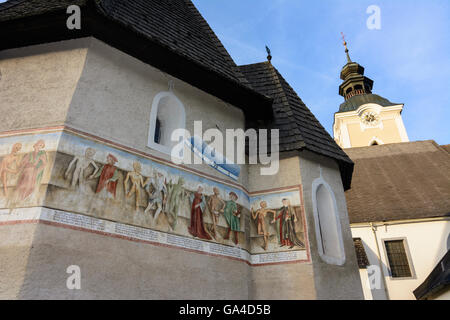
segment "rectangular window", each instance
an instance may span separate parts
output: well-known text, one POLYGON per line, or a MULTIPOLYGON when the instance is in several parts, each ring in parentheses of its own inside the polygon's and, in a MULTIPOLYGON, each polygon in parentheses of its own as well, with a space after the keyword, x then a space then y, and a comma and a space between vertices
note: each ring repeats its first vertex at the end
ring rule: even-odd
POLYGON ((364 248, 363 242, 361 238, 353 238, 354 245, 356 253, 357 260, 359 268, 360 269, 367 269, 367 268, 370 264, 368 260, 366 252, 364 248))
POLYGON ((391 275, 392 278, 408 278, 412 277, 411 267, 410 266, 407 253, 405 249, 405 244, 404 240, 385 240, 384 243, 385 247, 391 275))

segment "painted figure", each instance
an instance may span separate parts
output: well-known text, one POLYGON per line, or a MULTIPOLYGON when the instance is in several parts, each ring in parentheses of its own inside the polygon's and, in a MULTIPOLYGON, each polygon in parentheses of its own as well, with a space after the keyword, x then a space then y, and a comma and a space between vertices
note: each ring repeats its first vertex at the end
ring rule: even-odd
POLYGON ((286 246, 292 247, 297 246, 303 248, 305 247, 304 243, 297 238, 295 227, 295 222, 297 221, 297 217, 288 199, 282 199, 283 207, 279 211, 278 216, 273 218, 272 223, 274 223, 279 220, 278 226, 279 230, 279 238, 281 247, 286 246))
POLYGON ((172 180, 168 186, 168 200, 166 206, 166 211, 172 218, 171 227, 173 231, 176 228, 178 215, 181 205, 185 199, 187 195, 184 186, 185 181, 184 181, 183 177, 179 177, 178 181, 175 185, 172 180))
POLYGON ((188 226, 189 233, 195 237, 202 239, 211 240, 211 236, 207 233, 204 227, 203 220, 203 212, 205 207, 204 203, 203 188, 199 185, 197 192, 195 192, 192 199, 191 216, 191 222, 189 228, 188 226))
POLYGON ((39 186, 44 173, 45 168, 48 161, 46 152, 43 150, 45 147, 45 142, 42 140, 40 140, 35 143, 33 147, 34 151, 29 153, 23 157, 19 168, 20 174, 16 187, 17 197, 18 200, 21 201, 25 200, 31 196, 34 192, 37 186, 39 186))
POLYGON ((268 237, 269 235, 267 231, 265 218, 267 214, 268 213, 272 213, 274 219, 276 215, 276 210, 267 209, 267 202, 265 201, 261 201, 260 204, 260 209, 254 211, 252 207, 251 209, 252 219, 257 221, 257 231, 258 235, 263 235, 264 239, 264 250, 267 250, 268 244, 268 237))
POLYGON ((230 239, 231 231, 233 231, 235 238, 234 242, 237 246, 238 242, 238 233, 240 230, 240 216, 241 218, 240 211, 236 203, 238 197, 235 192, 230 192, 229 195, 230 199, 226 202, 224 210, 224 215, 229 227, 227 235, 224 239, 226 240, 230 239))
POLYGON ((212 217, 213 225, 211 232, 215 239, 217 235, 217 224, 219 221, 220 214, 222 213, 225 207, 225 201, 221 199, 220 194, 220 190, 216 187, 214 187, 213 190, 214 194, 213 195, 209 197, 208 203, 208 207, 212 217))
POLYGON ((116 157, 112 154, 108 154, 107 159, 107 163, 99 170, 95 176, 95 178, 101 177, 100 178, 97 186, 96 193, 99 193, 106 189, 107 195, 112 195, 115 199, 116 195, 116 192, 119 176, 117 168, 115 165, 118 161, 116 157))
POLYGON ((148 205, 145 210, 145 214, 148 214, 151 209, 156 205, 156 211, 154 215, 153 222, 156 223, 160 214, 163 210, 166 203, 167 197, 167 192, 166 181, 165 176, 160 172, 156 172, 154 180, 152 184, 150 178, 147 179, 144 185, 149 196, 148 205), (153 192, 150 192, 150 186, 153 185, 153 192))
POLYGON ((82 190, 84 188, 85 176, 85 171, 91 164, 95 170, 87 179, 93 179, 97 173, 99 169, 97 165, 93 159, 92 159, 96 152, 93 148, 87 148, 84 156, 74 156, 67 169, 65 173, 66 180, 69 176, 69 173, 72 167, 75 165, 75 168, 72 177, 71 185, 73 189, 77 183, 82 190))
POLYGON ((8 173, 13 174, 17 173, 20 165, 20 161, 18 153, 22 147, 22 143, 15 143, 12 147, 10 154, 5 156, 0 163, 0 179, 3 185, 4 195, 6 198, 7 196, 8 173))
POLYGON ((124 188, 126 195, 127 198, 130 198, 133 194, 134 192, 135 196, 135 210, 137 211, 139 206, 139 202, 141 193, 141 187, 143 188, 145 187, 143 179, 143 177, 141 174, 141 164, 138 162, 134 162, 133 165, 133 171, 128 173, 125 180, 124 181, 124 188), (127 187, 129 179, 131 182, 131 188, 127 194, 127 187))

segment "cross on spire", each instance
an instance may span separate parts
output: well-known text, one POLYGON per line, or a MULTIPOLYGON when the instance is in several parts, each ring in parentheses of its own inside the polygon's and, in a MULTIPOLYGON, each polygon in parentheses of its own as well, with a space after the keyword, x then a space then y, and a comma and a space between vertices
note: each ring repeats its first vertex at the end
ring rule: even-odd
POLYGON ((352 62, 349 55, 349 51, 347 46, 347 42, 346 42, 344 33, 342 31, 341 33, 343 42, 343 46, 344 45, 347 58, 348 63, 352 62))
POLYGON ((270 48, 266 45, 265 47, 266 49, 267 54, 268 54, 267 58, 270 63, 272 58, 272 57, 270 48))

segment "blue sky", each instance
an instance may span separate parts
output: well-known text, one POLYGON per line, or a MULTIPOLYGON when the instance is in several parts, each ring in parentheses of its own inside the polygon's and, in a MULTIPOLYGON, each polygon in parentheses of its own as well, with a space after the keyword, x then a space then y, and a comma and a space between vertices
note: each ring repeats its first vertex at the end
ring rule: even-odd
POLYGON ((249 64, 266 60, 265 44, 272 49, 273 63, 329 132, 332 132, 333 116, 344 99, 338 95, 339 73, 346 60, 340 36, 341 31, 346 34, 352 60, 358 62, 365 67, 367 76, 374 80, 373 92, 397 103, 404 103, 403 119, 411 141, 434 139, 440 144, 450 144, 450 18, 450 1, 446 0, 357 0, 321 0, 315 1, 292 0, 192 0, 219 37, 237 64, 249 64), (381 7, 381 30, 369 30, 365 24, 369 16, 365 11, 371 4, 381 7))

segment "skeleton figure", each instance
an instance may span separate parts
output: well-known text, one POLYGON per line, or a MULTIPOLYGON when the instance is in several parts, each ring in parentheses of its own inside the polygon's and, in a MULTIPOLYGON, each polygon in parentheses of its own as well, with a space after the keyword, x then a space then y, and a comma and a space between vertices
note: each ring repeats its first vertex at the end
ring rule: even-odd
POLYGON ((71 187, 74 188, 78 182, 80 188, 84 188, 85 176, 85 171, 91 164, 94 168, 94 172, 87 179, 93 179, 99 169, 94 160, 92 159, 96 152, 93 148, 87 148, 85 152, 85 156, 75 156, 69 165, 65 173, 66 180, 69 176, 69 173, 72 167, 75 165, 75 168, 72 177, 71 187))
POLYGON ((143 181, 143 177, 141 174, 141 166, 139 162, 135 162, 134 161, 133 166, 134 171, 128 173, 125 180, 124 181, 124 188, 126 195, 127 198, 131 197, 134 192, 135 194, 135 210, 137 211, 139 206, 139 202, 140 196, 141 193, 140 188, 145 186, 143 181), (131 188, 127 194, 127 189, 128 181, 131 180, 132 187, 131 188))
POLYGON ((15 174, 18 172, 18 168, 20 164, 18 153, 21 149, 23 144, 19 143, 15 143, 12 148, 11 153, 3 158, 3 159, 0 163, 0 178, 3 185, 4 195, 6 198, 7 196, 7 175, 8 173, 15 174))
POLYGON ((277 212, 274 210, 267 209, 267 202, 265 201, 261 201, 260 204, 260 209, 256 210, 255 212, 253 208, 251 208, 251 212, 252 218, 253 220, 257 220, 257 229, 258 235, 263 235, 264 239, 264 250, 267 250, 268 244, 268 237, 269 235, 267 231, 265 219, 267 213, 272 213, 272 214, 274 218, 277 212))
POLYGON ((219 221, 220 214, 222 213, 225 207, 225 201, 221 199, 220 194, 220 190, 216 187, 213 188, 214 193, 213 195, 209 197, 208 203, 208 207, 211 215, 212 216, 213 224, 211 232, 212 233, 215 238, 217 234, 217 224, 219 221))
POLYGON ((164 208, 167 196, 167 189, 164 175, 158 171, 155 175, 153 183, 152 184, 149 177, 144 184, 146 189, 146 190, 149 195, 149 202, 147 207, 145 210, 145 214, 148 214, 151 209, 156 205, 156 211, 154 217, 153 222, 156 223, 161 212, 164 208), (150 192, 150 186, 153 185, 153 192, 150 192))

